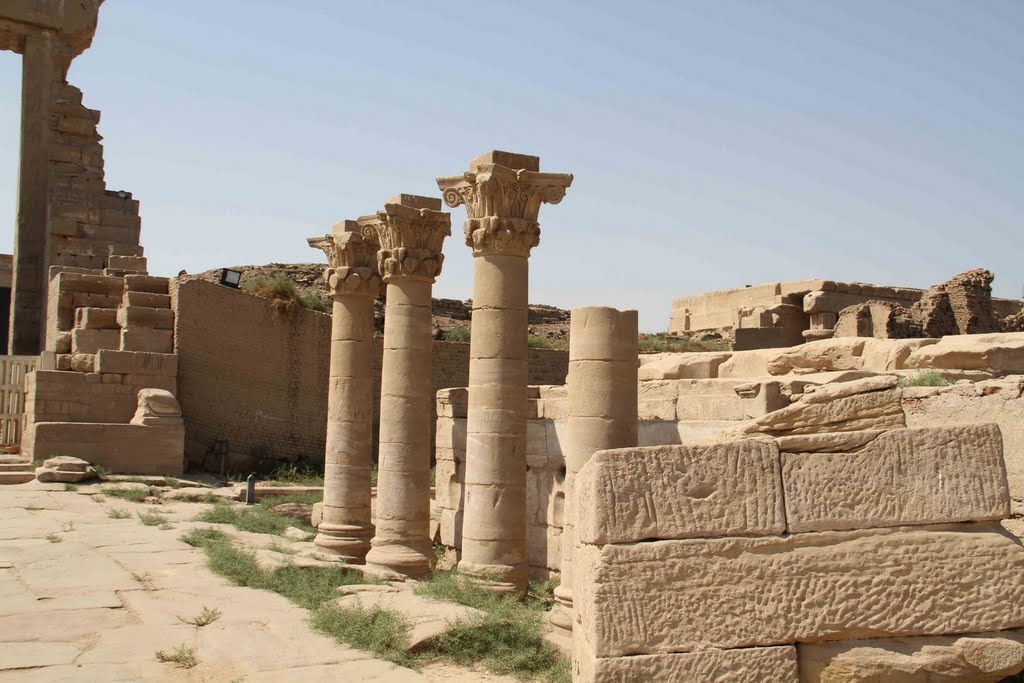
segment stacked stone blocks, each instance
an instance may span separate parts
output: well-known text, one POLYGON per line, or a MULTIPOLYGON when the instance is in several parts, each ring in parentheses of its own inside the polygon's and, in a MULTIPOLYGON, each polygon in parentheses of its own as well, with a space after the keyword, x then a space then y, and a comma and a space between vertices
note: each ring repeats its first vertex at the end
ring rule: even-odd
POLYGON ((716 444, 623 449, 598 452, 576 478, 577 569, 575 580, 574 676, 578 681, 661 680, 712 680, 711 671, 725 680, 826 681, 827 661, 813 679, 797 677, 807 643, 875 638, 875 647, 887 648, 885 638, 984 633, 1024 627, 1024 607, 1017 596, 1023 587, 1024 549, 997 524, 1010 513, 999 431, 993 424, 939 429, 892 429, 826 433, 789 441, 759 436, 716 444))

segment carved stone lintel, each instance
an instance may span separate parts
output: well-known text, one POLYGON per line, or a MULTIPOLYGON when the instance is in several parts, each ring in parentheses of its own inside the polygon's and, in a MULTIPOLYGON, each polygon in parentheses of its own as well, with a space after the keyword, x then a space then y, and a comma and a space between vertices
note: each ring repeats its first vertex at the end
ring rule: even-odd
MULTIPOLYGON (((416 279, 433 282, 441 272, 444 258, 442 251, 443 241, 450 233, 450 214, 442 211, 399 203, 388 202, 382 211, 358 219, 362 235, 375 237, 381 246, 377 254, 377 268, 385 282, 398 277, 416 279)), ((422 199, 406 195, 401 195, 403 200, 422 199)), ((433 200, 439 208, 441 202, 433 200)))
POLYGON ((515 169, 495 163, 473 163, 472 171, 459 176, 441 177, 436 180, 448 207, 454 208, 465 204, 468 217, 464 225, 466 244, 474 249, 474 254, 509 254, 528 257, 532 248, 539 244, 540 229, 537 221, 540 205, 544 203, 558 204, 573 181, 572 174, 543 173, 525 169, 515 169))
POLYGON ((320 248, 326 254, 329 265, 324 274, 325 280, 332 296, 347 295, 360 295, 378 297, 380 290, 380 279, 377 268, 377 258, 378 244, 374 236, 362 234, 359 222, 346 220, 335 225, 331 234, 306 240, 311 248, 320 248))

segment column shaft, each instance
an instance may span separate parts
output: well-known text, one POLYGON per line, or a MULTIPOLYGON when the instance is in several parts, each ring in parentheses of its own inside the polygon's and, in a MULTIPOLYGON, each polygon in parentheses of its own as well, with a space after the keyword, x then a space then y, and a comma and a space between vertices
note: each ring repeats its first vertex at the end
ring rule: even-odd
POLYGON ((573 489, 575 477, 594 453, 600 450, 636 446, 638 442, 638 389, 637 384, 638 324, 636 311, 620 311, 610 308, 590 307, 575 309, 571 312, 570 331, 570 356, 568 380, 569 414, 567 429, 568 443, 564 449, 566 462, 564 522, 561 538, 561 583, 554 593, 558 603, 549 615, 552 625, 572 631, 573 617, 572 590, 575 537, 573 518, 573 489))
POLYGON ((416 577, 429 573, 432 544, 429 537, 431 420, 434 413, 431 364, 432 345, 431 302, 432 281, 392 275, 388 280, 385 316, 384 353, 382 366, 376 530, 366 564, 416 577))
POLYGON ((27 36, 23 57, 21 127, 17 220, 14 250, 14 272, 12 293, 9 353, 21 355, 38 354, 42 349, 45 324, 49 229, 48 212, 49 182, 49 114, 53 86, 59 81, 54 52, 54 39, 48 32, 27 36))
POLYGON ((324 484, 323 520, 319 527, 315 543, 353 562, 364 562, 373 532, 371 517, 371 495, 373 392, 373 294, 335 294, 333 308, 324 484))
POLYGON ((465 477, 465 503, 460 571, 493 582, 497 590, 524 591, 528 577, 526 545, 526 452, 528 281, 528 259, 518 255, 481 253, 474 257, 474 287, 468 399, 467 441, 465 477))

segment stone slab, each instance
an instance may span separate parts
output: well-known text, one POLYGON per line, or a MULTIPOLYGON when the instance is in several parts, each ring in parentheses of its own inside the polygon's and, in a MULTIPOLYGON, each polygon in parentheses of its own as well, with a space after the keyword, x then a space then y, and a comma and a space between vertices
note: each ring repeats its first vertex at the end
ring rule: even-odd
POLYGON ((605 658, 596 658, 577 655, 573 661, 574 683, 630 683, 640 681, 724 682, 729 681, 753 683, 799 683, 797 652, 793 646, 724 650, 709 650, 704 652, 645 655, 605 658))
POLYGON ((956 681, 966 683, 995 683, 1019 672, 1024 668, 1024 630, 1006 631, 948 636, 927 636, 800 644, 798 648, 802 683, 940 683, 956 681))
POLYGON ((711 446, 686 445, 617 449, 597 452, 577 475, 574 486, 577 536, 580 542, 595 544, 632 542, 648 539, 671 539, 733 535, 781 534, 785 527, 780 459, 776 444, 768 440, 745 439, 711 446))
POLYGON ((574 582, 577 624, 595 657, 776 645, 803 642, 998 630, 1024 627, 1024 551, 1017 540, 996 525, 974 524, 818 532, 778 537, 673 540, 620 545, 577 547, 574 582))
POLYGON ((109 350, 103 349, 97 355, 97 372, 104 373, 114 373, 134 375, 155 375, 173 377, 177 376, 177 356, 173 354, 145 352, 109 350))
POLYGON ((73 455, 115 472, 173 476, 182 476, 184 468, 184 427, 155 427, 127 424, 83 423, 66 422, 45 422, 35 424, 33 454, 40 459, 58 455, 73 455))
POLYGON ((999 520, 1010 516, 1010 503, 999 428, 993 424, 945 428, 901 429, 883 432, 857 450, 832 453, 782 453, 782 473, 788 529, 790 533, 836 529, 852 529, 965 521, 999 520))

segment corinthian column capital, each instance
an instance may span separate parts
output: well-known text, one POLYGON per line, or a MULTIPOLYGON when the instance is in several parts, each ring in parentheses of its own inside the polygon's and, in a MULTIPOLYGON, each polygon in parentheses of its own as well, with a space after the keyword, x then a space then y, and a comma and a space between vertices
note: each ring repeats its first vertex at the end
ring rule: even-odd
POLYGON ((474 249, 474 254, 508 254, 528 257, 532 248, 539 244, 540 232, 538 216, 541 203, 558 204, 573 181, 572 174, 544 173, 539 172, 539 157, 495 151, 477 157, 470 164, 470 170, 462 175, 436 178, 445 202, 451 209, 465 204, 467 216, 464 226, 466 244, 474 249))
POLYGON ((440 199, 402 194, 388 200, 383 210, 373 215, 360 217, 358 221, 362 234, 376 239, 380 246, 377 256, 377 268, 386 283, 398 277, 433 282, 441 272, 444 258, 442 248, 445 237, 451 234, 449 213, 441 211, 440 199))
POLYGON ((323 273, 331 296, 354 295, 377 297, 380 291, 380 279, 377 267, 377 259, 378 243, 373 236, 364 235, 357 221, 346 220, 334 225, 331 234, 307 239, 309 247, 321 249, 326 255, 330 266, 323 273))

